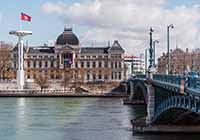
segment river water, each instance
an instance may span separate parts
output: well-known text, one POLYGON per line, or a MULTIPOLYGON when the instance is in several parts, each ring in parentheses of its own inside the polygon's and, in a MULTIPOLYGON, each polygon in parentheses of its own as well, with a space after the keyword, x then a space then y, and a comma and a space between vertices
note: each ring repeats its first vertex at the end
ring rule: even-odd
POLYGON ((137 117, 144 116, 144 107, 140 106, 130 107, 132 106, 123 106, 121 98, 0 98, 0 140, 180 140, 192 140, 196 139, 199 140, 200 136, 196 135, 133 135, 131 129, 130 120, 137 117))

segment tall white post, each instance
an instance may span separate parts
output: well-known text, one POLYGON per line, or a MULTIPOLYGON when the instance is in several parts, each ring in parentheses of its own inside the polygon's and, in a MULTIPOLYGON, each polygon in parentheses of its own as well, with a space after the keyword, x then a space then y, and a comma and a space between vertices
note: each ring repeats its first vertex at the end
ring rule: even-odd
POLYGON ((14 35, 18 37, 18 44, 17 42, 18 46, 18 63, 17 78, 17 83, 18 89, 22 90, 24 87, 24 54, 23 50, 24 52, 23 43, 23 39, 22 39, 23 37, 28 35, 32 35, 32 32, 30 31, 12 31, 10 32, 9 33, 9 34, 14 35))
POLYGON ((23 47, 23 43, 22 36, 18 36, 18 63, 17 78, 17 83, 18 89, 23 89, 24 85, 24 65, 23 61, 24 62, 23 47))

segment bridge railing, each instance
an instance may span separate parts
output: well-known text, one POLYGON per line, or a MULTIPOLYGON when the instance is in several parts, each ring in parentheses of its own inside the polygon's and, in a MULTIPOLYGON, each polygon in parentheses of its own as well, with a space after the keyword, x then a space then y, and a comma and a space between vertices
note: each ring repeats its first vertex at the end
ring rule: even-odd
POLYGON ((153 79, 156 80, 170 83, 175 84, 176 84, 180 85, 182 80, 186 80, 185 79, 183 76, 177 75, 161 75, 155 74, 154 76, 153 74, 153 79))
POLYGON ((188 86, 190 88, 196 88, 200 89, 200 79, 191 77, 190 76, 187 80, 188 86))

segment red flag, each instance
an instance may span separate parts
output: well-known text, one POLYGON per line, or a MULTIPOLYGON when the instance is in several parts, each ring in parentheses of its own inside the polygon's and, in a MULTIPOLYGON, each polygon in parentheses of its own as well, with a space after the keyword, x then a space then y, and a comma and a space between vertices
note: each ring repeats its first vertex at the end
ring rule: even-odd
POLYGON ((31 16, 27 15, 28 14, 21 13, 21 20, 27 21, 30 22, 31 20, 31 16))

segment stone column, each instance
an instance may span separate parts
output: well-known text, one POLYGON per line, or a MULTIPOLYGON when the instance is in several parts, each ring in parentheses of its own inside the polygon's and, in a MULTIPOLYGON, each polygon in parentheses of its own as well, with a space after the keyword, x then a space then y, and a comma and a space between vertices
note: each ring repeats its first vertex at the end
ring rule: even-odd
POLYGON ((155 113, 155 91, 153 85, 151 84, 151 80, 148 80, 147 83, 147 96, 148 94, 147 99, 147 114, 146 123, 148 124, 152 124, 154 115, 155 113))

